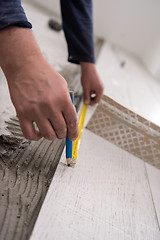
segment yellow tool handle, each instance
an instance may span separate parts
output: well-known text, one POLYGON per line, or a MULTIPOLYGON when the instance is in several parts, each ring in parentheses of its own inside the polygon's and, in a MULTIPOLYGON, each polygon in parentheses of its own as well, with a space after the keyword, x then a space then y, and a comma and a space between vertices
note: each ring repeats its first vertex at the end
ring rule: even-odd
POLYGON ((79 147, 82 133, 83 131, 83 127, 86 113, 88 105, 84 104, 83 105, 81 113, 79 122, 78 126, 79 130, 79 134, 76 140, 74 141, 73 146, 72 153, 72 157, 76 163, 78 152, 79 147))

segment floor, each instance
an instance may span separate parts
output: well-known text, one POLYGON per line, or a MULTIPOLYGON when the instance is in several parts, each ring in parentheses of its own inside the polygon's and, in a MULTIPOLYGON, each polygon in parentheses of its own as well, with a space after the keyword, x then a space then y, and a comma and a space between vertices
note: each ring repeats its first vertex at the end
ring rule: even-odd
MULTIPOLYGON (((160 239, 160 170, 131 155, 122 149, 103 139, 84 128, 76 168, 66 168, 64 151, 50 186, 33 231, 30 240, 50 240, 54 239, 58 240, 65 239, 84 240, 93 239, 98 240, 109 239, 156 240, 160 239)), ((104 94, 143 117, 159 126, 160 126, 160 83, 149 74, 139 59, 133 56, 109 42, 105 41, 101 49, 101 51, 96 63, 97 69, 105 87, 104 94)), ((36 7, 26 3, 23 4, 33 25, 33 29, 35 36, 38 41, 43 53, 51 64, 59 71, 65 66, 69 66, 66 62, 67 56, 66 46, 62 32, 58 33, 54 33, 47 28, 47 22, 50 16, 36 7), (53 46, 53 42, 56 47, 56 51, 53 46)), ((88 121, 96 110, 96 106, 88 108, 85 125, 86 126, 88 121)), ((7 109, 5 117, 9 115, 10 108, 7 109)))

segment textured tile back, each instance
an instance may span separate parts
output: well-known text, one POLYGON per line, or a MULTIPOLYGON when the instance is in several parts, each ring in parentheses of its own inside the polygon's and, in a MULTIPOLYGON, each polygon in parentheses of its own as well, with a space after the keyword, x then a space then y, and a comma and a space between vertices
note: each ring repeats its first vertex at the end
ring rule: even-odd
POLYGON ((107 140, 125 150, 145 161, 158 168, 160 168, 160 128, 152 123, 143 118, 135 113, 129 110, 117 103, 107 96, 103 96, 103 98, 89 122, 86 128, 107 140))

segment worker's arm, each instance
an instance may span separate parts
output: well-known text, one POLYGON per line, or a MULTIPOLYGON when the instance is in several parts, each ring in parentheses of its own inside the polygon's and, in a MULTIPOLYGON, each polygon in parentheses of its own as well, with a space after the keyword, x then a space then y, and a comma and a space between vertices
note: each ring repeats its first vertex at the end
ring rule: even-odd
POLYGON ((92 0, 61 0, 61 6, 63 21, 63 27, 68 47, 68 54, 69 52, 68 60, 73 63, 76 63, 81 65, 82 72, 81 81, 83 87, 84 93, 84 102, 88 104, 93 104, 99 102, 103 94, 103 85, 97 73, 95 65, 94 43, 93 32, 93 27, 92 4, 92 0), (93 99, 90 98, 90 93, 94 92, 97 96, 93 99))
POLYGON ((21 0, 0 0, 0 30, 1 30, 9 26, 17 26, 27 28, 32 28, 32 26, 30 22, 28 22, 28 20, 24 11, 21 5, 21 0))
MULTIPOLYGON (((8 20, 4 19, 4 15, 0 12, 0 65, 6 77, 8 84, 11 98, 16 110, 24 136, 29 139, 36 140, 42 137, 49 139, 59 138, 63 138, 67 135, 72 140, 76 138, 78 133, 76 112, 70 99, 70 98, 66 82, 61 75, 59 75, 43 57, 30 29, 13 26, 15 21, 12 21, 12 17, 13 7, 12 11, 8 11, 8 20), (39 132, 34 129, 33 122, 36 122, 39 129, 39 132), (6 21, 9 25, 5 25, 6 21)), ((24 23, 21 18, 17 16, 15 24, 21 25, 28 24, 26 19, 24 18, 24 23)), ((14 2, 21 2, 15 0, 13 1, 4 1, 4 4, 11 2, 14 6, 14 2)), ((19 14, 24 17, 24 16, 20 10, 19 14)))

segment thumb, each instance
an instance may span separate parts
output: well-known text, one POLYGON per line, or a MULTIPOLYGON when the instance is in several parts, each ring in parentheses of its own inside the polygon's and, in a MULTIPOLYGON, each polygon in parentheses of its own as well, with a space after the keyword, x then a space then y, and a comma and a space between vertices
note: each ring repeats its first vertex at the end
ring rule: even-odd
POLYGON ((91 100, 90 97, 90 90, 88 88, 84 88, 84 92, 83 95, 84 99, 84 103, 88 105, 88 103, 89 105, 91 100))

